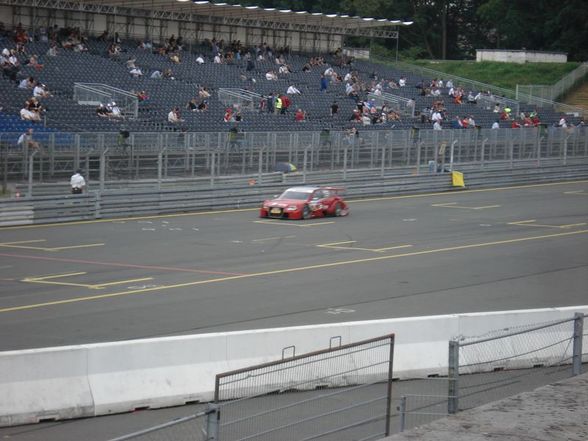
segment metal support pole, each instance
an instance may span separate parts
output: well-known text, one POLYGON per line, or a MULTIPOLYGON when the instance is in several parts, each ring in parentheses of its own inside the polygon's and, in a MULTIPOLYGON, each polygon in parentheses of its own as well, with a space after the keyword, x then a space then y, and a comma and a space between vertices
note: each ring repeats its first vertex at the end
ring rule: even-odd
POLYGON ((347 168, 347 159, 348 147, 346 146, 345 145, 343 155, 344 153, 343 162, 343 178, 344 182, 346 180, 347 168))
POLYGON ((210 160, 210 174, 211 172, 210 179, 210 187, 213 188, 214 186, 215 173, 215 169, 216 165, 215 164, 216 154, 213 150, 211 153, 210 160))
POLYGON ((306 179, 307 165, 308 147, 308 146, 304 148, 303 157, 303 183, 306 184, 306 179))
POLYGON ((450 171, 453 172, 454 156, 455 145, 457 144, 458 140, 454 140, 451 145, 450 152, 450 171))
POLYGON ((100 157, 100 178, 99 191, 103 193, 105 185, 106 165, 106 154, 110 148, 106 148, 101 152, 100 157))
POLYGON ((459 341, 449 341, 448 379, 449 381, 448 396, 448 413, 453 414, 457 413, 459 408, 459 357, 459 341))
POLYGON ((34 157, 37 153, 37 151, 33 151, 28 157, 28 184, 27 197, 30 198, 32 197, 33 189, 33 175, 34 157))
POLYGON ((417 147, 416 164, 416 174, 417 176, 420 175, 421 154, 422 146, 422 142, 418 142, 420 143, 417 143, 417 147))
POLYGON ((566 137, 564 140, 563 161, 563 165, 567 165, 567 156, 568 144, 568 140, 571 135, 571 134, 567 136, 566 137))
POLYGON ((405 431, 406 423, 406 412, 407 398, 406 396, 402 396, 400 400, 399 410, 400 424, 399 432, 403 432, 405 431))
POLYGON ((575 376, 582 374, 582 353, 583 337, 583 333, 584 313, 574 313, 574 324, 573 347, 573 352, 572 375, 575 376))
POLYGON ((381 161, 381 171, 380 173, 381 177, 384 177, 385 171, 385 165, 386 147, 384 146, 382 146, 381 161))
POLYGON ((159 151, 158 156, 158 164, 157 168, 158 170, 157 181, 158 191, 161 191, 162 174, 163 162, 163 155, 166 151, 168 147, 166 147, 159 151))
POLYGON ((207 434, 206 441, 216 441, 219 439, 218 437, 220 417, 220 410, 218 405, 214 403, 209 403, 207 410, 207 434))
POLYGON ((385 435, 388 436, 391 434, 390 428, 392 409, 392 396, 393 374, 394 347, 395 345, 395 336, 391 334, 389 345, 390 345, 389 358, 388 368, 387 389, 386 417, 385 430, 385 435))
POLYGON ((483 142, 482 140, 481 151, 481 169, 485 168, 484 167, 485 161, 485 147, 486 143, 488 140, 488 138, 484 138, 483 142))
POLYGON ((258 165, 258 183, 260 184, 262 183, 263 169, 263 148, 260 148, 259 150, 258 165))

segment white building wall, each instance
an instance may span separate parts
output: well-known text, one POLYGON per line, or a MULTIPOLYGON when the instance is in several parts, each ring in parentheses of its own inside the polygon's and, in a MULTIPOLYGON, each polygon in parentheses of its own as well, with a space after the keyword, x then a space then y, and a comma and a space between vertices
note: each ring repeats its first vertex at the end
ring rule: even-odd
POLYGON ((567 54, 559 52, 528 51, 524 50, 501 50, 477 49, 476 54, 476 62, 486 61, 509 62, 516 63, 537 62, 550 63, 563 63, 567 62, 567 54))

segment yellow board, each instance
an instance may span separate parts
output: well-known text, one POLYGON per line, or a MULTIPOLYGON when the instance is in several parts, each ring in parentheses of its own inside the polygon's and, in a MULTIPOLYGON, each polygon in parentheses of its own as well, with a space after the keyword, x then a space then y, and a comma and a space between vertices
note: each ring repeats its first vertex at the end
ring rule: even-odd
POLYGON ((457 171, 453 171, 452 174, 452 185, 455 187, 465 187, 464 178, 463 173, 457 171))

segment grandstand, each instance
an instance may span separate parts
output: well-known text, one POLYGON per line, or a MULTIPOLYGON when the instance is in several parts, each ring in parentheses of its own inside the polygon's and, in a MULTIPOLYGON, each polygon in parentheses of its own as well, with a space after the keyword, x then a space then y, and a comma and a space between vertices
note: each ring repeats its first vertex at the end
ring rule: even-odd
MULTIPOLYGON (((87 51, 79 52, 59 46, 57 57, 48 56, 50 41, 41 41, 38 30, 30 31, 35 41, 26 43, 26 53, 18 54, 21 67, 16 81, 5 75, 0 78, 0 93, 1 97, 0 132, 18 132, 29 126, 35 127, 37 131, 54 130, 65 132, 119 132, 188 131, 225 132, 231 127, 222 119, 228 104, 219 95, 220 89, 240 89, 248 93, 267 97, 271 94, 283 95, 291 84, 299 89, 302 94, 290 96, 291 104, 286 114, 276 114, 256 109, 243 109, 243 118, 238 123, 242 131, 297 131, 343 130, 357 124, 363 130, 382 130, 416 128, 431 129, 431 123, 420 117, 422 109, 433 107, 434 101, 442 100, 445 108, 445 121, 450 122, 456 117, 471 116, 479 127, 490 128, 498 116, 483 106, 469 103, 454 104, 446 87, 440 88, 441 97, 423 96, 421 87, 430 85, 432 80, 404 70, 363 60, 355 60, 319 49, 325 64, 305 68, 311 58, 319 54, 302 50, 295 53, 287 49, 261 52, 265 59, 259 59, 254 45, 220 48, 222 53, 241 51, 238 57, 221 64, 213 63, 216 46, 205 40, 186 45, 178 52, 181 62, 176 64, 162 49, 166 43, 166 39, 148 49, 138 47, 140 40, 131 38, 120 41, 120 54, 113 56, 107 51, 113 40, 89 37, 86 43, 87 51), (104 118, 97 115, 95 106, 83 105, 74 100, 74 83, 96 83, 118 88, 131 93, 145 91, 149 98, 138 103, 138 117, 104 118), (385 94, 415 101, 415 116, 403 113, 399 120, 365 124, 350 121, 358 102, 375 103, 382 101, 367 98, 378 86, 385 94), (20 122, 17 115, 32 92, 18 88, 18 81, 29 76, 47 85, 54 97, 41 99, 47 110, 43 123, 20 122), (207 100, 207 111, 193 113, 184 107, 191 98, 198 97, 199 87, 206 87, 212 95, 207 100), (266 73, 279 67, 274 59, 279 56, 292 72, 277 75, 277 80, 266 80, 266 73), (324 91, 320 91, 321 76, 331 65, 336 73, 324 91), (346 74, 353 74, 357 95, 352 99, 346 93, 346 74), (170 123, 166 117, 175 106, 181 109, 182 123, 170 123), (144 75, 136 79, 130 75, 127 62, 132 58, 144 75), (29 54, 39 54, 40 69, 26 64, 29 54), (306 112, 306 121, 294 123, 294 111, 299 108, 306 112), (406 77, 406 87, 390 87, 390 80, 397 82, 400 77, 406 77), (154 71, 162 72, 171 70, 168 78, 151 78, 154 71), (332 101, 337 101, 340 110, 333 116, 330 112, 332 101), (253 61, 248 68, 246 59, 249 55, 253 61)), ((542 124, 553 125, 561 116, 551 108, 519 104, 522 112, 538 111, 542 124)), ((10 49, 15 46, 11 32, 6 32, 0 41, 0 46, 10 49)), ((500 127, 510 127, 510 121, 500 121, 500 127)), ((63 38, 67 38, 67 32, 62 32, 63 38)))

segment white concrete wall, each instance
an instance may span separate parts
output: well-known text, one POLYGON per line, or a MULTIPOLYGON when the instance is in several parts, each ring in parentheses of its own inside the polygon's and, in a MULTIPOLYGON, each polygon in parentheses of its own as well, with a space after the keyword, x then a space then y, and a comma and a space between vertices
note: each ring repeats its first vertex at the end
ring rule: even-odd
POLYGON ((478 49, 476 51, 476 61, 493 61, 519 63, 533 62, 556 63, 567 63, 567 54, 558 52, 524 51, 526 50, 500 50, 478 49))
MULTIPOLYGON (((129 411, 141 407, 164 407, 197 400, 204 401, 212 399, 216 374, 281 358, 283 348, 295 345, 297 354, 324 349, 332 336, 341 336, 342 345, 395 332, 394 378, 424 378, 430 375, 447 375, 448 341, 459 336, 478 336, 490 331, 561 319, 571 318, 574 312, 588 313, 588 306, 561 308, 405 318, 208 334, 6 352, 0 353, 0 426, 33 423, 46 418, 64 419, 129 411)), ((527 359, 531 366, 535 359, 527 359)))

